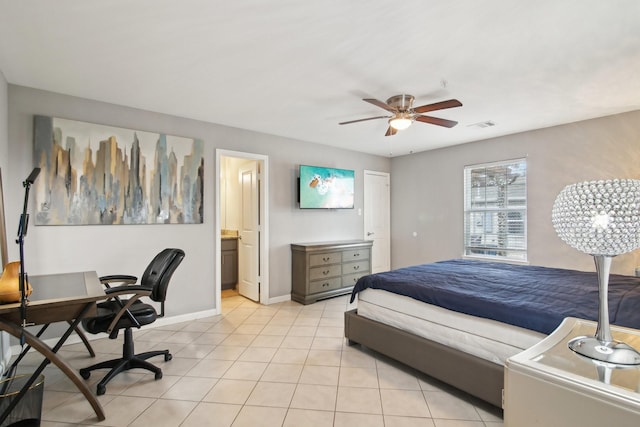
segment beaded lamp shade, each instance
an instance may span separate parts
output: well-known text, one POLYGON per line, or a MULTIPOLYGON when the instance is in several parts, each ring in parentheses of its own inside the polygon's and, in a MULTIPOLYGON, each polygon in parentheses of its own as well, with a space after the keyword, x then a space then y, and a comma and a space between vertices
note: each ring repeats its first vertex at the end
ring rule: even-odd
POLYGON ((640 180, 624 179, 589 181, 570 185, 564 188, 557 197, 552 210, 552 222, 559 237, 568 244, 578 250, 591 255, 615 256, 632 251, 640 247, 640 180))

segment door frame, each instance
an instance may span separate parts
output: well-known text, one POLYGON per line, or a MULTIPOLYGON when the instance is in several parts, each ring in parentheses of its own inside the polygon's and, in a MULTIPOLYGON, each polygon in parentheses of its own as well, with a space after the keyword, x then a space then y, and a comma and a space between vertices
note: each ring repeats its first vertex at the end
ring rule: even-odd
POLYGON ((259 246, 260 254, 260 272, 259 276, 260 284, 260 304, 268 304, 269 300, 269 190, 269 160, 268 156, 259 154, 220 149, 216 149, 215 180, 215 274, 216 311, 221 312, 221 203, 220 197, 221 191, 221 157, 228 157, 240 158, 248 160, 254 160, 260 163, 259 182, 258 190, 260 199, 260 242, 259 246))

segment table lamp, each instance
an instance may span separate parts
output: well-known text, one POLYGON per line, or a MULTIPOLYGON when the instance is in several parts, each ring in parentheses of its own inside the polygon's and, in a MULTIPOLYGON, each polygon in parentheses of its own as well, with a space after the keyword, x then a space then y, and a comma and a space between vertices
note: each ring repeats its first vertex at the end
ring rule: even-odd
POLYGON ((552 223, 559 237, 570 246, 594 257, 599 285, 599 301, 598 320, 595 337, 582 336, 572 339, 568 344, 569 348, 579 354, 595 360, 621 365, 640 365, 640 352, 627 344, 613 340, 609 324, 608 293, 609 274, 612 257, 632 251, 640 247, 640 180, 628 179, 589 181, 566 186, 558 195, 552 208, 552 223))

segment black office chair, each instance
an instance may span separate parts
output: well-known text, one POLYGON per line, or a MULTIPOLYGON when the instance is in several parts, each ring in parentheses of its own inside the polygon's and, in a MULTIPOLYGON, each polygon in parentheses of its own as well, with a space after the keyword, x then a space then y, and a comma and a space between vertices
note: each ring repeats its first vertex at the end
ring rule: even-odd
POLYGON ((124 329, 123 357, 103 362, 79 370, 80 374, 84 379, 89 379, 91 371, 98 369, 111 368, 110 372, 97 384, 97 396, 105 393, 107 383, 119 373, 130 369, 139 368, 146 369, 155 373, 155 380, 162 379, 162 370, 146 360, 152 357, 164 354, 164 361, 169 361, 172 357, 168 350, 146 352, 139 354, 134 354, 134 344, 132 334, 132 327, 139 328, 155 321, 157 317, 164 317, 164 306, 169 282, 174 272, 185 256, 184 250, 170 248, 162 251, 156 255, 144 272, 138 284, 136 276, 122 275, 112 275, 100 277, 101 282, 106 286, 105 290, 108 300, 97 305, 97 316, 88 318, 82 320, 82 325, 86 331, 93 334, 108 333, 111 339, 117 338, 120 329, 124 329), (147 296, 154 301, 161 303, 161 311, 159 316, 153 306, 142 302, 139 298, 147 296), (120 298, 125 295, 131 295, 128 299, 120 298), (119 287, 111 285, 115 283, 120 283, 119 287))

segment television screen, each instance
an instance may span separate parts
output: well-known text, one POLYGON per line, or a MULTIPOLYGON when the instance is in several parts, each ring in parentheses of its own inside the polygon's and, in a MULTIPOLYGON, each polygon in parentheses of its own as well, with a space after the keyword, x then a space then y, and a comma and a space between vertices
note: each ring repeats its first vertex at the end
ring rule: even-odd
POLYGON ((354 194, 355 174, 353 170, 349 170, 305 165, 300 165, 299 200, 301 209, 325 208, 329 209, 348 208, 354 208, 354 194))

